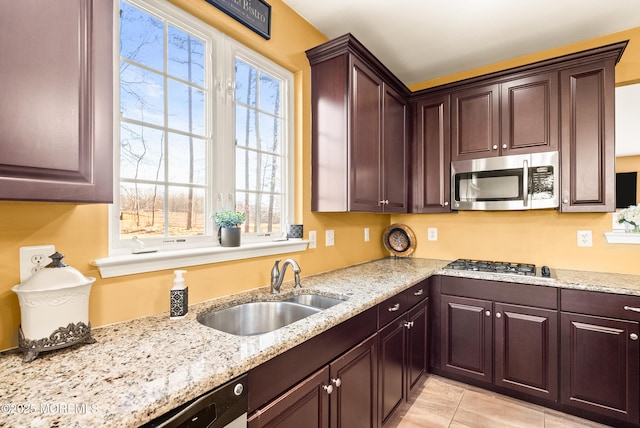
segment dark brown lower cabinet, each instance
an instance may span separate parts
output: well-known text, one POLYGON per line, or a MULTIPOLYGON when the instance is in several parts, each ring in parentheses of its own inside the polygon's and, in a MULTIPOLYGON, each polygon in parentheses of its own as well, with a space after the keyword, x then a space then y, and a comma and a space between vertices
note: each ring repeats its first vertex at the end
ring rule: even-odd
POLYGON ((441 295, 441 370, 445 372, 548 400, 556 401, 558 396, 558 366, 557 362, 558 348, 558 314, 556 310, 509 304, 480 299, 455 296, 441 295))
POLYGON ((427 372, 428 364, 428 341, 427 337, 428 325, 428 299, 424 299, 397 319, 391 322, 381 329, 378 334, 379 340, 379 405, 380 420, 383 425, 398 407, 408 396, 423 375, 427 372))
POLYGON ((640 386, 639 322, 561 312, 561 403, 628 423, 638 424, 640 400, 639 391, 640 386))
POLYGON ((281 428, 348 427, 377 428, 377 336, 373 335, 357 346, 297 384, 271 402, 252 414, 248 422, 248 428, 276 427, 281 428))

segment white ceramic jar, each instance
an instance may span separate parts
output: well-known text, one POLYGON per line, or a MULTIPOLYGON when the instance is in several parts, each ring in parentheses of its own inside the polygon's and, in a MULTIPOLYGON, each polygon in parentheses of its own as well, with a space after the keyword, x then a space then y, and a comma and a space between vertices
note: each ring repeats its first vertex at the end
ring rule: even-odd
POLYGON ((64 256, 58 252, 51 256, 54 261, 33 275, 23 283, 16 285, 11 289, 18 295, 21 313, 20 348, 32 354, 25 357, 25 361, 34 359, 40 351, 57 349, 80 342, 94 343, 90 336, 89 312, 88 307, 91 288, 95 278, 85 276, 77 270, 64 264, 61 260, 64 256))

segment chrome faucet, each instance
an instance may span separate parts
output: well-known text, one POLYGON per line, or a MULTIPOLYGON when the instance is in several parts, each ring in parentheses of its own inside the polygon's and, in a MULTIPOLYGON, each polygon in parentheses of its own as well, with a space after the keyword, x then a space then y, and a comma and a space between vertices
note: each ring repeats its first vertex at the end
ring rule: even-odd
POLYGON ((271 294, 278 294, 284 278, 287 266, 291 265, 294 273, 295 281, 295 288, 301 288, 300 279, 300 274, 301 270, 299 266, 293 259, 289 259, 285 260, 282 266, 282 270, 280 272, 279 265, 280 259, 276 260, 271 272, 271 294))

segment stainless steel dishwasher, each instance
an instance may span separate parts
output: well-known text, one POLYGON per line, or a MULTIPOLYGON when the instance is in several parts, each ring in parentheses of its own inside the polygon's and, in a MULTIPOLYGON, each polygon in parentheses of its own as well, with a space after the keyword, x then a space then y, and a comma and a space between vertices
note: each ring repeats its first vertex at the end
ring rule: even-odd
POLYGON ((243 375, 172 410, 142 426, 146 428, 158 427, 167 428, 179 427, 184 428, 247 428, 248 397, 247 384, 247 376, 243 375))

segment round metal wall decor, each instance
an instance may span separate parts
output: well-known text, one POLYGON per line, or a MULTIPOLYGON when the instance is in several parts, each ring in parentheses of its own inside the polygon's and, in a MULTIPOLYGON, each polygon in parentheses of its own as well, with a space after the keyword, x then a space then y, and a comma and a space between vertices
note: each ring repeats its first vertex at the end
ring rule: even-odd
POLYGON ((411 255, 414 251, 416 247, 416 240, 415 235, 409 227, 403 224, 396 223, 389 226, 385 229, 383 236, 383 243, 387 250, 393 255, 397 257, 406 257, 411 255))

